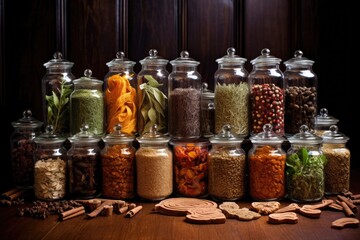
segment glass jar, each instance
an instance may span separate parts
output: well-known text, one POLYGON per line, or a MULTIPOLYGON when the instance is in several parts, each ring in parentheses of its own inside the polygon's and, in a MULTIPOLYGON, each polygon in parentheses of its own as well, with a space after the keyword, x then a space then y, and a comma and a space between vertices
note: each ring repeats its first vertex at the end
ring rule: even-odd
POLYGON ((36 144, 36 149, 34 152, 34 194, 37 199, 47 201, 63 199, 66 195, 67 179, 67 152, 63 144, 67 138, 60 137, 54 133, 54 127, 51 125, 47 125, 45 133, 35 138, 34 141, 36 144))
POLYGON ((14 132, 10 135, 11 160, 12 164, 12 181, 15 186, 21 188, 32 188, 34 181, 34 165, 33 154, 36 146, 35 145, 34 138, 42 132, 40 130, 43 124, 42 122, 32 117, 32 113, 31 110, 25 110, 23 113, 23 117, 20 119, 11 123, 14 128, 14 132))
POLYGON ((268 123, 272 125, 275 133, 282 135, 284 135, 284 76, 279 67, 281 59, 275 57, 270 55, 270 50, 265 48, 261 50, 261 55, 251 61, 253 68, 248 77, 251 91, 250 95, 251 102, 250 106, 251 112, 251 134, 262 132, 263 125, 268 123))
POLYGON ((225 124, 229 124, 234 134, 247 136, 249 133, 249 106, 250 90, 248 82, 248 73, 244 67, 244 63, 248 60, 235 55, 235 48, 227 48, 227 55, 215 61, 218 63, 218 68, 214 75, 215 81, 215 132, 220 133, 225 124))
POLYGON ((292 201, 301 202, 309 202, 318 201, 323 198, 325 189, 324 184, 325 184, 324 177, 324 168, 326 159, 321 149, 322 142, 322 138, 310 132, 308 127, 305 125, 301 125, 299 133, 287 138, 291 145, 287 153, 286 166, 286 187, 287 195, 292 201))
POLYGON ((184 138, 199 138, 201 135, 200 119, 201 95, 201 76, 197 69, 197 67, 200 63, 189 57, 189 53, 186 51, 181 51, 180 57, 170 62, 173 68, 171 73, 169 75, 169 101, 168 112, 169 110, 168 121, 169 133, 171 137, 179 139, 184 138))
POLYGON ((314 122, 317 112, 317 77, 312 68, 314 61, 310 60, 303 56, 302 51, 298 50, 294 52, 294 57, 285 62, 286 70, 284 71, 285 87, 285 133, 292 135, 293 134, 297 133, 301 125, 307 125, 310 129, 314 129, 314 122))
POLYGON ((215 113, 214 92, 210 91, 208 88, 208 84, 204 82, 203 84, 202 82, 201 101, 201 136, 205 138, 208 138, 213 136, 215 132, 215 113))
POLYGON ((137 86, 138 108, 139 108, 137 121, 138 131, 139 134, 143 134, 149 131, 150 127, 155 124, 158 126, 158 132, 166 134, 168 131, 167 123, 168 91, 168 78, 169 72, 165 69, 169 61, 157 55, 158 53, 156 49, 151 49, 149 52, 149 56, 140 61, 142 68, 137 77, 137 86))
POLYGON ((70 131, 70 95, 73 90, 73 81, 75 77, 72 73, 72 68, 74 63, 64 59, 61 52, 55 52, 53 55, 54 58, 44 64, 47 73, 43 76, 42 81, 41 90, 42 88, 42 98, 43 120, 46 125, 52 125, 54 128, 54 133, 58 134, 69 135, 70 131))
POLYGON ((209 139, 212 147, 207 156, 208 166, 208 188, 209 196, 216 201, 235 201, 244 197, 246 192, 246 156, 245 152, 241 147, 241 143, 243 142, 243 138, 235 137, 231 132, 231 125, 224 125, 222 132, 209 139))
POLYGON ((146 133, 140 137, 136 138, 140 145, 139 149, 135 153, 136 162, 137 184, 137 195, 144 200, 155 201, 169 197, 173 191, 173 156, 171 151, 168 146, 170 138, 162 134, 157 132, 157 125, 155 124, 150 128, 150 132, 146 133))
POLYGON ((250 137, 251 142, 253 145, 248 153, 249 173, 249 193, 251 198, 256 201, 275 201, 283 199, 285 195, 285 174, 286 152, 281 148, 282 144, 285 140, 284 138, 274 133, 271 124, 265 124, 263 127, 263 132, 250 137))
POLYGON ((132 199, 135 195, 135 149, 132 144, 135 138, 133 135, 126 134, 121 132, 121 126, 119 123, 114 126, 114 131, 102 138, 105 144, 104 148, 101 151, 102 173, 102 196, 115 199, 132 199))
POLYGON ((346 147, 346 143, 350 139, 342 133, 338 132, 338 128, 336 125, 332 125, 329 130, 324 132, 322 136, 323 140, 322 151, 326 158, 325 171, 325 194, 329 195, 333 195, 340 194, 345 191, 349 191, 350 185, 350 150, 346 147))
POLYGON ((74 80, 74 90, 70 96, 70 102, 71 136, 78 132, 82 125, 87 124, 89 127, 89 131, 97 135, 102 135, 104 132, 104 98, 103 94, 102 87, 103 82, 91 77, 92 72, 89 68, 84 71, 84 77, 74 80))
POLYGON ((315 129, 314 133, 319 136, 322 137, 322 136, 324 132, 329 130, 331 125, 336 125, 339 121, 339 120, 328 114, 328 110, 325 108, 321 108, 319 113, 320 114, 315 117, 314 129, 315 129))
POLYGON ((137 108, 136 103, 136 74, 133 69, 133 68, 136 63, 126 58, 124 52, 117 52, 116 58, 106 64, 109 68, 109 72, 105 75, 103 88, 104 92, 106 111, 105 115, 106 121, 106 132, 109 133, 114 131, 114 126, 119 122, 122 126, 122 132, 130 134, 135 134, 137 130, 136 121, 137 108))
POLYGON ((90 129, 89 125, 85 124, 80 128, 80 132, 69 138, 68 138, 71 144, 71 147, 67 153, 69 169, 69 192, 73 198, 92 198, 97 196, 100 194, 101 184, 101 158, 100 149, 98 145, 101 138, 89 131, 90 129))
POLYGON ((174 181, 175 195, 183 197, 187 197, 204 198, 208 196, 208 165, 207 158, 209 150, 209 141, 207 140, 198 139, 193 141, 177 140, 172 140, 171 144, 173 148, 174 158, 174 175, 175 179, 174 181))

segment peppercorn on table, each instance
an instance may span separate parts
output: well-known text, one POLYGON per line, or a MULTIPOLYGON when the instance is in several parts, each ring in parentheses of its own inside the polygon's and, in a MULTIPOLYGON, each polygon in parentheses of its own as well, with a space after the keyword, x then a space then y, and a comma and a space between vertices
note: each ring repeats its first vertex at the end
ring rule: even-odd
MULTIPOLYGON (((108 216, 102 215, 97 215, 90 217, 79 207, 70 213, 61 215, 53 214, 43 219, 17 215, 17 209, 23 205, 13 206, 0 205, 0 239, 113 239, 213 239, 311 239, 337 239, 358 240, 360 236, 360 227, 346 227, 339 229, 331 227, 332 223, 338 219, 347 217, 344 211, 338 211, 323 207, 319 218, 313 218, 296 212, 298 219, 297 223, 275 224, 269 223, 269 216, 263 215, 259 218, 246 221, 227 218, 225 222, 208 224, 196 224, 187 222, 184 215, 168 215, 155 211, 155 205, 161 201, 151 202, 135 201, 130 203, 134 205, 132 212, 114 213, 108 216), (75 217, 67 217, 73 213, 75 217)), ((350 191, 354 194, 360 194, 360 169, 352 169, 350 191)), ((240 208, 246 207, 251 208, 251 200, 245 199, 236 202, 240 208)), ((358 204, 353 216, 349 218, 355 221, 360 219, 360 210, 358 204)), ((290 201, 286 199, 280 202, 281 208, 290 205, 290 201)), ((340 199, 339 194, 325 197, 336 201, 340 199)), ((31 206, 32 202, 25 202, 25 206, 31 206)), ((305 204, 312 205, 319 204, 319 202, 305 204)), ((296 203, 300 206, 306 205, 303 203, 296 203)))

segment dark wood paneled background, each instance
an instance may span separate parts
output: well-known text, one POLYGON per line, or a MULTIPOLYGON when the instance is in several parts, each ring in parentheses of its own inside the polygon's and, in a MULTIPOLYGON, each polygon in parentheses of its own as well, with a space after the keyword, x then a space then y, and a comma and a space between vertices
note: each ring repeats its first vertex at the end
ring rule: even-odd
MULTIPOLYGON (((319 108, 326 107, 330 114, 340 119, 339 130, 351 138, 348 144, 352 154, 352 167, 360 166, 359 153, 354 144, 357 140, 354 131, 357 127, 353 114, 358 110, 355 89, 352 85, 357 79, 357 68, 352 68, 357 52, 355 33, 359 28, 355 14, 351 14, 353 7, 337 1, 301 0, 160 0, 153 1, 145 0, 38 0, 24 1, 0 0, 0 73, 1 113, 3 125, 1 134, 2 148, 0 183, 2 187, 11 183, 10 168, 9 140, 13 129, 10 123, 20 118, 24 109, 31 109, 35 118, 41 119, 41 80, 45 72, 44 63, 51 59, 54 51, 61 51, 66 59, 75 63, 73 73, 77 78, 82 76, 86 68, 92 69, 94 76, 102 80, 108 70, 106 63, 114 58, 117 51, 122 50, 126 52, 126 57, 136 62, 135 72, 141 71, 139 61, 148 55, 148 51, 152 48, 157 49, 160 56, 170 60, 177 58, 182 50, 188 50, 191 57, 201 62, 199 69, 204 81, 208 82, 212 90, 214 85, 213 76, 217 68, 215 60, 226 54, 226 48, 234 46, 237 54, 248 59, 246 69, 250 72, 252 68, 250 61, 259 55, 262 48, 269 48, 273 55, 285 61, 293 56, 294 51, 299 49, 304 52, 304 56, 315 61, 314 68, 319 80, 319 108), (345 106, 352 107, 350 111, 344 109, 345 106)), ((170 63, 167 70, 171 71, 170 63)), ((280 67, 285 70, 283 63, 280 67)))

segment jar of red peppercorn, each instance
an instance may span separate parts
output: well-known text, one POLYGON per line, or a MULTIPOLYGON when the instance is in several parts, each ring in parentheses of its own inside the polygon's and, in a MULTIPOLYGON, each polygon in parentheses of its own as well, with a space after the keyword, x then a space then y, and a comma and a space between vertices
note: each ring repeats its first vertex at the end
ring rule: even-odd
POLYGON ((174 140, 170 142, 173 147, 174 168, 175 186, 175 194, 179 196, 188 197, 205 198, 208 194, 208 165, 207 158, 210 144, 209 144, 208 140, 200 140, 190 141, 174 140))
POLYGON ((18 187, 27 188, 32 188, 34 181, 34 166, 33 153, 35 150, 35 145, 34 138, 41 133, 40 128, 42 127, 43 123, 32 117, 32 112, 29 110, 24 110, 22 118, 16 121, 11 123, 15 130, 12 134, 10 138, 10 142, 12 167, 12 180, 14 185, 18 187))
POLYGON ((251 112, 251 134, 262 132, 263 125, 268 123, 273 126, 273 131, 278 134, 284 135, 284 76, 279 67, 281 59, 275 57, 270 55, 270 50, 266 48, 261 50, 261 55, 251 61, 253 68, 248 77, 251 92, 250 95, 251 102, 250 106, 251 112))
POLYGON ((129 134, 121 133, 121 124, 116 124, 114 127, 114 131, 102 138, 105 144, 104 148, 101 150, 102 174, 102 193, 104 197, 119 199, 132 199, 135 195, 135 189, 134 185, 135 179, 134 175, 135 173, 135 149, 132 144, 135 136, 129 134))
POLYGON ((317 112, 317 77, 312 68, 314 61, 310 60, 303 56, 302 51, 298 50, 294 52, 294 57, 284 62, 286 69, 284 73, 285 83, 285 133, 292 135, 298 132, 299 127, 304 124, 308 126, 310 129, 314 129, 314 122, 317 112))
POLYGON ((281 148, 281 144, 286 140, 284 138, 274 133, 271 124, 265 124, 262 132, 254 136, 250 137, 253 146, 248 153, 249 169, 249 191, 250 195, 253 200, 262 201, 281 200, 285 195, 285 174, 286 152, 281 148))

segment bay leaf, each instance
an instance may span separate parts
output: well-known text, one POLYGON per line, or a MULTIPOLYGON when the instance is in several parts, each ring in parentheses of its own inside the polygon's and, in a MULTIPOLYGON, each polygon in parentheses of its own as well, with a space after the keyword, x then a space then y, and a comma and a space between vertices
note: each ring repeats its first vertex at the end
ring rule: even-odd
POLYGON ((156 110, 152 107, 151 107, 148 112, 148 116, 151 122, 156 123, 157 116, 156 115, 156 110))

